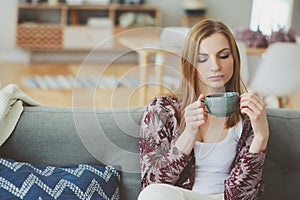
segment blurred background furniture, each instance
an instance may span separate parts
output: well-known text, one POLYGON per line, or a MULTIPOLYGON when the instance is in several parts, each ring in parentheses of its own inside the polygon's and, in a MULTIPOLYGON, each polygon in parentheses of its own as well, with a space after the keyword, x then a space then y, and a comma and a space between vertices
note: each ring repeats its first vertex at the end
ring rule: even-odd
POLYGON ((157 53, 155 56, 155 68, 157 76, 157 82, 156 84, 160 85, 158 93, 160 94, 163 92, 164 80, 173 82, 173 84, 165 84, 168 85, 174 85, 174 90, 179 86, 181 75, 180 77, 181 53, 184 42, 188 33, 190 29, 189 27, 177 26, 171 26, 161 29, 160 36, 161 48, 166 48, 166 51, 170 47, 175 47, 178 51, 174 53, 166 54, 157 53))
POLYGON ((241 77, 243 84, 245 84, 246 88, 248 86, 250 79, 250 74, 247 55, 247 49, 246 45, 242 42, 240 41, 238 41, 236 42, 239 50, 240 58, 241 66, 240 64, 241 69, 240 71, 241 77))
MULTIPOLYGON (((144 5, 102 4, 66 4, 62 3, 53 5, 46 3, 18 3, 16 7, 17 14, 16 27, 16 46, 32 51, 59 50, 91 50, 100 43, 106 40, 115 34, 137 27, 160 26, 160 10, 157 6, 144 5), (147 19, 141 19, 147 15, 147 19), (123 18, 127 18, 127 24, 126 22, 123 18)), ((120 48, 115 45, 113 39, 112 42, 101 46, 103 49, 107 49, 120 48)))
POLYGON ((183 14, 181 18, 181 24, 182 26, 186 26, 190 27, 196 23, 203 20, 207 18, 207 16, 205 15, 193 15, 183 14))
POLYGON ((183 3, 184 14, 181 17, 181 25, 184 26, 190 27, 194 25, 196 23, 206 18, 206 13, 207 7, 206 3, 202 0, 184 0, 183 3))
MULTIPOLYGON (((189 29, 188 27, 168 27, 163 29, 157 28, 144 28, 141 30, 136 30, 134 31, 149 32, 153 32, 152 36, 148 35, 147 37, 142 36, 145 34, 140 34, 140 37, 133 37, 125 34, 119 38, 119 42, 130 49, 137 52, 139 56, 139 65, 141 85, 140 105, 147 105, 147 91, 149 85, 155 85, 157 90, 155 94, 162 94, 164 85, 163 80, 168 73, 170 78, 171 79, 180 82, 180 77, 179 73, 180 69, 180 63, 181 51, 184 40, 187 33, 189 29), (149 74, 149 69, 154 65, 155 67, 155 80, 148 82, 149 74), (157 30, 158 34, 156 35, 157 30)), ((138 35, 132 33, 130 35, 138 35)))
POLYGON ((259 94, 264 95, 267 106, 278 107, 285 107, 288 99, 288 96, 297 91, 300 90, 300 44, 292 43, 277 42, 270 45, 263 54, 256 71, 254 75, 251 79, 250 85, 250 89, 254 90, 259 94))

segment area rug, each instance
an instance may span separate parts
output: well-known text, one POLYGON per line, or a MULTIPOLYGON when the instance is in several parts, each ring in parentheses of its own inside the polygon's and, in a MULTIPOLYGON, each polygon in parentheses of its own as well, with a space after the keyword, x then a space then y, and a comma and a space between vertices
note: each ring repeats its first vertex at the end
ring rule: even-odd
MULTIPOLYGON (((77 88, 75 89, 84 88, 114 88, 119 87, 134 88, 140 86, 140 81, 138 77, 130 76, 116 77, 118 76, 86 76, 78 77, 71 75, 56 75, 52 76, 48 75, 42 76, 31 76, 23 78, 23 83, 26 88, 39 89, 70 89, 77 88)), ((163 80, 164 86, 172 88, 178 88, 178 80, 171 77, 166 76, 163 80)), ((148 84, 152 85, 156 85, 155 76, 150 76, 148 80, 148 84)))

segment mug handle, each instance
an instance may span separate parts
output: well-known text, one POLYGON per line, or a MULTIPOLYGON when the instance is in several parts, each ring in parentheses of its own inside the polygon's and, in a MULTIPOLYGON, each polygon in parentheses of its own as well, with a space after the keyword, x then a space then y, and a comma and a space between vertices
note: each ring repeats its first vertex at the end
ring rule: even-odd
POLYGON ((207 105, 205 98, 201 99, 200 98, 200 102, 204 103, 206 108, 206 113, 211 113, 208 108, 207 105))

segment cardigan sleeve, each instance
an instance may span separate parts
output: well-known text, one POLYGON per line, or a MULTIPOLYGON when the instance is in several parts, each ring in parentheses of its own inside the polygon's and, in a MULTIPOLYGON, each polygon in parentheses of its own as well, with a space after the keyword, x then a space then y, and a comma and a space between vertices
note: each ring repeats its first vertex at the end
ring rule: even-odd
POLYGON ((224 196, 226 200, 247 199, 251 200, 258 199, 260 194, 263 189, 262 176, 263 167, 266 155, 266 150, 262 152, 258 153, 253 153, 249 152, 249 149, 254 137, 252 129, 249 120, 246 120, 243 130, 238 149, 238 152, 233 166, 228 179, 225 180, 225 189, 224 196))
POLYGON ((152 100, 146 108, 141 122, 139 143, 141 175, 141 186, 143 188, 152 183, 165 183, 175 185, 178 180, 180 175, 188 163, 191 158, 183 154, 176 148, 175 143, 176 140, 179 135, 177 128, 177 119, 176 100, 166 97, 160 97, 152 100))

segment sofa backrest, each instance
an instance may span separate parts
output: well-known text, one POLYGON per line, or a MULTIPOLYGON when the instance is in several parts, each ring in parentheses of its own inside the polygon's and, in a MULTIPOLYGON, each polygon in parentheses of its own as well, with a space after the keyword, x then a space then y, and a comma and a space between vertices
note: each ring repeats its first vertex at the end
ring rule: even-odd
POLYGON ((285 109, 268 109, 267 112, 270 131, 270 136, 267 151, 263 174, 263 179, 265 183, 265 190, 262 194, 262 199, 268 200, 270 199, 274 200, 291 199, 300 199, 300 192, 297 188, 300 183, 300 111, 289 110, 285 109))
MULTIPOLYGON (((99 110, 88 109, 57 107, 43 107, 26 107, 13 133, 10 137, 0 148, 0 156, 22 161, 38 164, 61 166, 80 163, 121 165, 122 174, 121 194, 122 200, 131 200, 136 199, 140 190, 140 181, 138 147, 139 125, 144 111, 144 107, 127 108, 107 110, 97 109, 99 110)), ((267 109, 270 128, 270 137, 265 164, 263 177, 265 184, 265 191, 262 196, 262 199, 300 199, 300 193, 296 188, 300 181, 300 135, 299 131, 300 125, 300 111, 287 110, 281 109, 267 109)))

